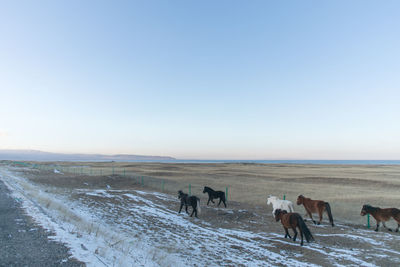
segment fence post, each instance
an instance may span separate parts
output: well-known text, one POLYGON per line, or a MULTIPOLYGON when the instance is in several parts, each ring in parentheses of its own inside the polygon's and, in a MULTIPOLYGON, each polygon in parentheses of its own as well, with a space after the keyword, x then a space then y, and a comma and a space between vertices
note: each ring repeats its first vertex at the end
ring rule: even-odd
POLYGON ((228 187, 226 187, 226 201, 228 201, 228 187))
POLYGON ((285 193, 283 196, 283 200, 287 199, 286 198, 285 193))
POLYGON ((190 183, 188 187, 189 191, 189 197, 191 194, 191 185, 190 183))
POLYGON ((367 228, 370 228, 370 214, 367 214, 367 228))

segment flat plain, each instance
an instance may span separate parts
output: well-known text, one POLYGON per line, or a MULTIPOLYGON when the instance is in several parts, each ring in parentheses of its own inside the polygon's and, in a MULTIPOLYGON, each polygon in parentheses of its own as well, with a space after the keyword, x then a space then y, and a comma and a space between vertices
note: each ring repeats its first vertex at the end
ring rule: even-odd
MULTIPOLYGON (((49 218, 64 235, 74 251, 73 255, 78 259, 94 266, 101 264, 128 266, 134 265, 159 266, 213 265, 256 266, 398 266, 400 259, 399 233, 389 232, 383 229, 378 233, 366 228, 366 217, 360 217, 361 204, 367 203, 384 207, 398 206, 398 166, 343 166, 260 164, 196 164, 154 163, 127 163, 49 162, 27 167, 14 166, 7 163, 0 170, 0 177, 14 190, 20 193, 18 197, 40 208, 32 216, 49 218), (331 203, 336 227, 329 226, 326 216, 319 227, 307 219, 306 223, 315 237, 315 241, 302 247, 296 242, 284 238, 283 226, 273 219, 271 206, 266 206, 266 198, 269 193, 295 201, 299 193, 314 199, 322 199, 331 203), (178 215, 179 203, 176 190, 188 191, 190 186, 191 193, 200 197, 202 209, 198 219, 182 213, 178 215), (207 196, 201 192, 205 185, 221 190, 228 188, 228 207, 206 206, 207 196)), ((304 216, 304 207, 295 205, 295 210, 304 216)), ((387 226, 396 226, 392 220, 387 226)), ((371 219, 372 228, 376 223, 371 219)))
MULTIPOLYGON (((361 206, 365 204, 381 207, 393 207, 400 208, 400 165, 323 165, 269 164, 237 163, 217 163, 213 164, 199 163, 133 163, 111 162, 97 162, 91 163, 64 162, 55 164, 64 167, 75 167, 75 171, 92 175, 112 173, 134 177, 139 183, 143 182, 148 187, 174 194, 180 189, 189 192, 189 183, 191 192, 206 201, 206 196, 202 194, 203 186, 209 186, 216 190, 228 191, 228 200, 258 205, 266 205, 266 199, 268 195, 273 195, 296 202, 297 196, 301 194, 312 199, 323 200, 330 203, 334 217, 346 222, 365 224, 367 219, 360 216, 361 206)), ((295 206, 296 211, 304 212, 303 207, 295 206)))

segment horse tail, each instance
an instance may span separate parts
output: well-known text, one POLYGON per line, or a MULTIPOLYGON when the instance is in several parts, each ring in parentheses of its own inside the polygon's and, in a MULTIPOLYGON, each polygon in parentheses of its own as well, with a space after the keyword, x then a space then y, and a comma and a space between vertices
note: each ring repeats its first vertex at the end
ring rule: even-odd
POLYGON ((328 214, 329 220, 332 226, 334 226, 333 218, 330 206, 331 205, 327 202, 325 202, 325 208, 328 214))
POLYGON ((313 241, 314 239, 309 229, 306 225, 304 221, 300 215, 298 215, 297 218, 298 225, 300 229, 303 233, 305 237, 307 242, 313 241))
POLYGON ((197 203, 197 209, 198 213, 201 213, 200 200, 200 199, 196 197, 197 203))

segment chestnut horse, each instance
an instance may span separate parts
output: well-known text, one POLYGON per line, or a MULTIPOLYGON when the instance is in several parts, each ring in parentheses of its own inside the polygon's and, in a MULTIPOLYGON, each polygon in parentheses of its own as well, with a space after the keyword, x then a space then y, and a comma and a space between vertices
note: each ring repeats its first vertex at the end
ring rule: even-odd
POLYGON ((296 241, 297 234, 296 228, 299 228, 301 239, 301 246, 303 246, 303 233, 305 237, 307 242, 309 242, 314 239, 310 231, 304 222, 304 221, 300 215, 301 214, 295 213, 287 213, 286 210, 276 209, 274 215, 277 222, 280 220, 284 228, 285 232, 285 238, 289 237, 290 239, 291 237, 288 231, 288 228, 292 228, 294 232, 293 242, 294 241, 296 241))
POLYGON ((297 199, 297 205, 299 205, 303 204, 304 207, 307 213, 313 222, 315 224, 316 224, 320 225, 323 216, 323 212, 326 211, 328 215, 331 224, 333 228, 334 224, 330 206, 329 203, 321 200, 313 200, 309 198, 307 198, 302 195, 299 195, 297 199), (312 217, 312 213, 318 213, 319 215, 319 221, 317 224, 312 217))
POLYGON ((363 205, 361 212, 361 216, 365 216, 367 214, 371 214, 375 219, 377 223, 375 231, 379 231, 380 222, 382 222, 383 226, 389 230, 390 231, 392 231, 392 229, 386 227, 385 222, 389 220, 392 216, 394 218, 393 219, 397 221, 398 225, 395 231, 398 232, 400 227, 400 210, 395 208, 388 208, 382 209, 378 207, 374 207, 370 205, 363 205))

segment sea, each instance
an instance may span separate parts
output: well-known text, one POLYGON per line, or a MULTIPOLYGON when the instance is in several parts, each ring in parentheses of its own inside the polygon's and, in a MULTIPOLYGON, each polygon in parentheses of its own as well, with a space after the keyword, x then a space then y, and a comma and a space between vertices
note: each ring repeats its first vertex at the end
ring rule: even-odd
POLYGON ((159 162, 180 163, 237 163, 260 164, 307 164, 314 165, 312 164, 325 165, 400 165, 400 160, 183 160, 177 159, 175 160, 161 161, 159 162))

